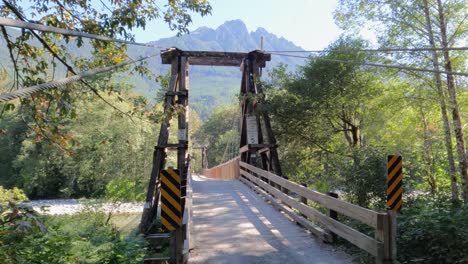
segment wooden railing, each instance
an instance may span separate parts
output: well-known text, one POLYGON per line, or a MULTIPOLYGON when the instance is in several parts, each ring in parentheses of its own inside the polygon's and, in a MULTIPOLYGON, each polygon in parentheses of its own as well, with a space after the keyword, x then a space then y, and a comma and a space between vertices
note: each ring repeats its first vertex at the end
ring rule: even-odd
POLYGON ((183 257, 183 263, 188 263, 189 251, 194 248, 194 245, 192 237, 193 228, 192 219, 193 214, 192 207, 192 196, 193 192, 192 189, 192 185, 191 168, 189 163, 187 174, 187 176, 185 202, 183 217, 182 221, 183 251, 182 253, 183 257))
POLYGON ((230 180, 234 180, 239 178, 239 157, 230 160, 224 163, 212 168, 203 170, 203 175, 209 178, 216 179, 230 180))
POLYGON ((340 200, 319 192, 312 190, 271 173, 258 168, 244 162, 240 162, 240 180, 273 204, 276 207, 281 210, 301 225, 322 239, 327 242, 331 242, 334 235, 340 236, 353 244, 366 251, 375 257, 377 263, 391 263, 396 260, 396 225, 395 214, 392 212, 378 212, 371 210, 340 200), (375 237, 371 237, 337 220, 302 202, 305 199, 310 200, 325 208, 359 221, 373 228, 375 237), (301 197, 300 200, 292 196, 294 192, 301 197))

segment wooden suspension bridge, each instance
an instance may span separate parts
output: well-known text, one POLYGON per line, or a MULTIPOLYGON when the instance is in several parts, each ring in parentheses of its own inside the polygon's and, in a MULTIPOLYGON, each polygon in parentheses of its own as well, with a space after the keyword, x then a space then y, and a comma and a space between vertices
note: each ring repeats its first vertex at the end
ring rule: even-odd
POLYGON ((262 94, 262 87, 256 80, 261 77, 262 69, 271 58, 270 54, 258 50, 247 53, 193 51, 185 51, 173 48, 161 52, 162 63, 171 65, 171 76, 169 88, 165 95, 164 111, 168 113, 177 106, 186 110, 178 113, 177 129, 171 130, 169 117, 161 124, 158 143, 154 151, 152 171, 140 227, 151 245, 157 247, 169 240, 170 256, 148 256, 144 263, 161 263, 165 261, 178 264, 190 262, 195 263, 350 263, 350 259, 344 254, 336 252, 321 242, 330 243, 341 237, 375 257, 376 263, 396 263, 396 220, 395 211, 377 212, 338 199, 337 195, 330 193, 326 194, 315 191, 291 181, 283 174, 277 151, 277 144, 268 113, 256 111, 258 103, 254 96, 262 94), (189 65, 227 66, 240 67, 242 74, 240 90, 241 99, 240 134, 239 156, 213 168, 204 170, 204 176, 191 176, 188 142, 189 65), (373 238, 341 222, 340 217, 352 219, 368 226, 375 232, 373 238), (166 168, 166 151, 177 151, 177 168, 166 168), (178 143, 169 143, 169 132, 177 131, 178 143))

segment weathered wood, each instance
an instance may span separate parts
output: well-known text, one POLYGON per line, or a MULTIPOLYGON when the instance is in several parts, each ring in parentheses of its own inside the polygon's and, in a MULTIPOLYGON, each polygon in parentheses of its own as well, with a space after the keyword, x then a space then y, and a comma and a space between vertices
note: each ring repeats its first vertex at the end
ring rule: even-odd
POLYGON ((240 155, 241 154, 246 152, 249 151, 249 146, 247 145, 242 146, 239 150, 240 155))
MULTIPOLYGON (((300 202, 301 202, 306 205, 308 205, 308 199, 306 197, 302 196, 300 198, 300 202)), ((307 188, 307 184, 305 183, 300 184, 305 187, 306 188, 307 188)), ((301 216, 307 219, 307 216, 303 214, 301 214, 301 216)))
POLYGON ((189 250, 195 247, 193 238, 192 240, 193 226, 192 220, 193 218, 193 212, 192 208, 193 204, 193 198, 192 181, 190 169, 191 169, 189 166, 189 174, 187 180, 187 187, 188 185, 187 192, 187 202, 188 200, 187 207, 188 212, 187 215, 187 234, 186 239, 188 242, 188 250, 189 250))
POLYGON ((240 178, 240 180, 247 185, 252 189, 261 195, 266 199, 271 202, 271 204, 279 210, 281 210, 295 221, 308 230, 313 234, 319 238, 326 241, 330 239, 325 231, 321 228, 315 225, 309 221, 305 218, 298 215, 291 209, 285 206, 279 201, 257 186, 256 186, 251 182, 248 181, 244 178, 240 178))
MULTIPOLYGON (((188 155, 187 151, 188 147, 188 135, 189 125, 188 121, 189 117, 188 98, 189 93, 188 86, 189 86, 188 69, 189 65, 186 57, 179 57, 178 59, 180 64, 178 69, 180 78, 177 101, 178 106, 183 110, 178 113, 178 145, 181 145, 177 149, 177 166, 183 183, 181 189, 185 196, 186 192, 186 186, 187 179, 186 164, 188 155)), ((184 213, 185 202, 185 198, 181 199, 182 211, 184 213)))
POLYGON ((386 214, 379 214, 378 216, 377 223, 377 227, 375 231, 375 239, 383 242, 382 246, 378 251, 375 259, 377 264, 381 264, 388 263, 387 260, 388 260, 390 255, 390 251, 389 228, 389 222, 388 215, 386 214))
MULTIPOLYGON (((328 213, 329 217, 335 220, 338 220, 338 214, 335 210, 329 209, 328 213)), ((336 199, 340 198, 339 197, 338 194, 332 192, 328 192, 327 195, 336 199)), ((332 241, 333 242, 335 242, 337 238, 337 235, 335 233, 331 233, 332 241)))
MULTIPOLYGON (((162 64, 169 64, 178 56, 187 57, 191 65, 202 65, 225 66, 240 66, 243 60, 248 57, 249 53, 235 52, 226 52, 204 51, 183 51, 175 48, 171 48, 162 52, 161 55, 162 60, 162 64)), ((259 62, 265 64, 265 62, 271 60, 271 55, 260 51, 253 51, 261 55, 257 56, 259 61, 259 62)))
MULTIPOLYGON (((258 150, 258 153, 262 154, 261 153, 269 152, 270 151, 272 147, 264 147, 266 148, 262 148, 258 150)), ((275 147, 277 146, 272 146, 275 147)))
MULTIPOLYGON (((271 153, 270 154, 272 162, 273 172, 277 175, 279 176, 287 179, 288 178, 283 175, 283 173, 279 160, 278 153, 276 147, 271 149, 271 153)), ((265 124, 265 128, 267 135, 270 144, 276 145, 277 142, 274 134, 272 128, 270 119, 267 113, 263 113, 263 119, 265 124)))
POLYGON ((191 57, 190 59, 189 57, 190 64, 194 65, 207 66, 234 66, 238 67, 240 66, 242 62, 242 58, 228 58, 230 57, 220 58, 216 57, 210 58, 191 57))
POLYGON ((389 228, 388 226, 389 234, 389 239, 388 237, 390 250, 390 260, 395 261, 397 260, 397 244, 396 240, 397 236, 397 212, 392 210, 388 211, 387 212, 388 216, 388 220, 389 228))
POLYGON ((169 233, 158 233, 154 234, 150 234, 143 237, 146 239, 167 239, 171 237, 171 234, 169 233))
POLYGON ((270 172, 267 172, 244 162, 240 162, 240 166, 254 172, 260 176, 265 177, 279 185, 288 189, 308 199, 318 203, 323 206, 360 221, 374 228, 377 226, 377 217, 378 213, 374 211, 340 200, 328 196, 319 192, 307 188, 278 176, 270 172))
POLYGON ((182 228, 179 228, 174 231, 175 237, 175 243, 173 248, 175 252, 176 256, 176 263, 174 264, 182 264, 183 262, 183 258, 184 240, 185 242, 184 234, 182 228))
POLYGON ((239 151, 239 153, 243 153, 248 151, 252 149, 256 151, 263 150, 262 152, 266 151, 262 149, 266 149, 275 148, 277 147, 277 144, 248 144, 243 146, 242 146, 239 151))
MULTIPOLYGON (((164 167, 166 154, 164 149, 158 146, 162 146, 167 145, 169 136, 170 118, 166 117, 164 121, 161 123, 158 143, 153 154, 153 165, 151 173, 145 205, 144 207, 140 224, 140 231, 143 233, 147 233, 151 228, 151 224, 156 215, 159 198, 159 176, 160 170, 164 167)), ((178 70, 179 64, 177 59, 172 62, 171 73, 171 78, 168 92, 175 92, 177 89, 179 75, 178 74, 178 70)), ((167 113, 174 104, 174 95, 168 94, 165 99, 164 112, 167 113)))
POLYGON ((180 144, 176 143, 178 144, 168 144, 160 145, 156 146, 156 148, 160 148, 165 149, 172 150, 180 148, 185 148, 185 144, 180 144))
POLYGON ((368 252, 374 256, 378 256, 378 251, 383 243, 372 238, 344 224, 332 219, 315 209, 305 205, 297 201, 293 198, 287 195, 265 183, 258 178, 243 170, 241 170, 241 174, 254 183, 270 192, 274 196, 280 199, 283 203, 296 209, 301 213, 313 219, 326 226, 331 231, 362 249, 368 252))
MULTIPOLYGON (((242 96, 241 103, 241 107, 240 138, 240 149, 246 149, 242 147, 247 145, 248 141, 247 140, 247 124, 246 117, 250 110, 251 106, 248 94, 249 85, 248 84, 249 76, 248 65, 248 60, 244 59, 240 68, 242 72, 242 78, 240 90, 240 95, 242 96)), ((241 161, 248 162, 249 157, 248 148, 244 151, 240 152, 241 156, 241 161)))

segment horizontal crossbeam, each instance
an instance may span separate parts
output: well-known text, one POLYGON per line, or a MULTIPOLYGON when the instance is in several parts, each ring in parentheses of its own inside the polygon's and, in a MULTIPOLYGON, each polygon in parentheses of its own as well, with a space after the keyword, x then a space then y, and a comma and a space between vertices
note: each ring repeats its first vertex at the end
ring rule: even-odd
POLYGON ((255 56, 255 60, 263 67, 265 66, 265 62, 271 60, 271 54, 265 53, 259 50, 253 51, 249 53, 237 52, 227 52, 205 51, 185 51, 174 48, 165 50, 161 54, 162 64, 171 64, 173 59, 177 58, 178 56, 187 57, 190 65, 222 66, 234 66, 239 67, 244 59, 250 56, 255 56))
POLYGON ((268 149, 275 148, 279 145, 275 144, 247 144, 240 148, 239 152, 242 153, 246 152, 252 149, 253 150, 259 151, 262 152, 267 151, 263 149, 268 149))

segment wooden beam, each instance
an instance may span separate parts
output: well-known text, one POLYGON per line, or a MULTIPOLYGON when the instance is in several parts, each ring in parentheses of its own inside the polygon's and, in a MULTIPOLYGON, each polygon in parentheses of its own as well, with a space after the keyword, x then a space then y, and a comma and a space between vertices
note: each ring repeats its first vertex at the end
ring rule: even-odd
POLYGON ((259 64, 264 66, 266 61, 271 61, 271 54, 265 53, 258 50, 247 53, 239 52, 228 52, 206 51, 185 51, 175 48, 171 48, 161 52, 162 64, 171 64, 173 59, 177 58, 178 56, 187 57, 190 64, 193 65, 223 66, 240 66, 244 59, 250 56, 255 56, 255 59, 259 64))
POLYGON ((266 151, 262 149, 269 148, 267 149, 275 148, 279 145, 276 144, 247 144, 240 148, 240 153, 246 152, 252 149, 257 151, 261 150, 266 151))
POLYGON ((243 58, 239 58, 223 57, 225 58, 219 57, 189 57, 189 61, 191 65, 213 66, 233 66, 238 67, 241 65, 243 58))

